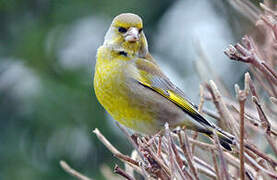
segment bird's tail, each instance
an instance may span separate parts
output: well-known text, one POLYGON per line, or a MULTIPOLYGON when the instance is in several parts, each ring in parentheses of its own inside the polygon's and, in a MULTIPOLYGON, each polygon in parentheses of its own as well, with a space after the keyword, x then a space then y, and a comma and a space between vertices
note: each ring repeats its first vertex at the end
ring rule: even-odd
MULTIPOLYGON (((230 134, 218 128, 216 128, 216 133, 219 139, 220 144, 227 150, 231 151, 232 149, 231 145, 234 145, 235 144, 235 140, 234 136, 233 136, 230 134)), ((211 133, 205 133, 210 137, 212 137, 213 134, 211 130, 211 133)))

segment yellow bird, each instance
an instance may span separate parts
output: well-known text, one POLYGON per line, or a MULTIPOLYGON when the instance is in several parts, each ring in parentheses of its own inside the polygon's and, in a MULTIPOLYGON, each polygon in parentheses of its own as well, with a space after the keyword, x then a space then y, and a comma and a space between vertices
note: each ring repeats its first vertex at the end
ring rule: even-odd
POLYGON ((143 31, 143 25, 142 20, 139 16, 129 13, 124 13, 115 17, 106 34, 103 45, 97 50, 97 61, 95 66, 94 85, 95 92, 98 99, 101 104, 115 120, 127 127, 144 134, 152 135, 164 128, 166 121, 172 129, 178 126, 185 126, 190 129, 203 133, 211 137, 213 133, 213 129, 217 131, 221 145, 227 149, 231 150, 230 144, 233 144, 233 137, 228 133, 223 131, 203 117, 197 110, 194 105, 187 100, 183 92, 169 80, 169 79, 161 70, 148 51, 148 46, 146 38, 143 31))

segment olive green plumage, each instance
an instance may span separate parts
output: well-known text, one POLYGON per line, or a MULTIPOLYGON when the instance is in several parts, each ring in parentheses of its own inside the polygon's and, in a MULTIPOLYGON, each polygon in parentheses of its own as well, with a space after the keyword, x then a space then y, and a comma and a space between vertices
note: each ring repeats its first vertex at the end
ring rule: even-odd
POLYGON ((205 119, 197 110, 193 104, 189 102, 182 91, 170 81, 168 77, 163 73, 149 52, 146 38, 142 30, 142 21, 137 15, 129 14, 120 14, 115 18, 106 35, 104 44, 98 49, 96 67, 95 65, 94 87, 97 98, 102 105, 112 116, 116 120, 122 124, 136 131, 146 134, 154 134, 164 128, 164 125, 167 121, 171 128, 179 126, 185 126, 190 129, 203 133, 211 137, 214 129, 216 131, 221 143, 226 149, 230 150, 233 142, 233 137, 227 133, 221 130, 212 123, 205 119))

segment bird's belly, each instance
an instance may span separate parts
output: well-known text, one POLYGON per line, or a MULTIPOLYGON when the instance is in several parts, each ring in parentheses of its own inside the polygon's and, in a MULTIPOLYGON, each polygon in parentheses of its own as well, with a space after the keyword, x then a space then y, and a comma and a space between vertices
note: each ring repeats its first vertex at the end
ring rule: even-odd
MULTIPOLYGON (((164 128, 164 125, 167 121, 171 127, 175 127, 179 125, 183 125, 184 121, 186 117, 185 113, 178 107, 165 98, 161 97, 157 93, 149 91, 146 96, 137 97, 137 95, 132 93, 130 89, 123 84, 119 83, 125 81, 110 80, 116 76, 108 75, 112 77, 103 77, 98 79, 96 75, 95 83, 98 86, 95 86, 95 91, 98 99, 102 105, 114 119, 125 126, 134 130, 141 133, 148 134, 155 134, 160 130, 164 128)), ((136 88, 138 92, 143 92, 138 88, 136 88)))
POLYGON ((175 127, 184 123, 186 114, 178 107, 167 99, 149 89, 144 87, 138 83, 130 80, 129 77, 125 74, 124 69, 130 69, 130 67, 126 68, 124 64, 119 64, 115 62, 113 63, 105 63, 105 67, 103 64, 97 64, 94 79, 94 87, 97 98, 101 104, 113 118, 122 124, 136 131, 146 134, 154 134, 163 128, 165 122, 168 122, 171 127, 175 127))
POLYGON ((97 96, 102 105, 115 120, 124 125, 136 131, 144 133, 149 134, 155 129, 155 125, 153 120, 155 119, 155 115, 150 109, 146 109, 145 106, 135 105, 131 105, 131 101, 129 97, 125 95, 129 94, 123 89, 113 88, 112 84, 109 88, 101 87, 97 90, 97 96))
POLYGON ((155 123, 155 113, 143 103, 137 102, 130 96, 130 91, 125 84, 125 80, 122 74, 123 72, 116 71, 113 69, 122 69, 120 68, 114 68, 114 64, 112 68, 105 67, 105 72, 103 72, 103 69, 97 68, 96 69, 94 80, 94 87, 96 95, 98 99, 101 104, 108 112, 113 118, 122 124, 136 131, 147 134, 153 133, 153 130, 157 131, 155 123))

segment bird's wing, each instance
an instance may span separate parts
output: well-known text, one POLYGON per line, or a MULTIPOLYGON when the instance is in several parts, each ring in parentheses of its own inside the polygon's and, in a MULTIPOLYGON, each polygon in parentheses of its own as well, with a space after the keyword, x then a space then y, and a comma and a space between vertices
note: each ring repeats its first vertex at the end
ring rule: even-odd
POLYGON ((193 104, 188 101, 185 97, 184 93, 177 87, 167 78, 156 64, 144 59, 140 58, 136 60, 136 67, 139 73, 140 77, 135 80, 142 85, 158 93, 166 98, 175 104, 179 107, 190 116, 196 120, 200 123, 209 127, 211 127, 215 128, 215 125, 210 122, 203 117, 197 110, 193 104))

